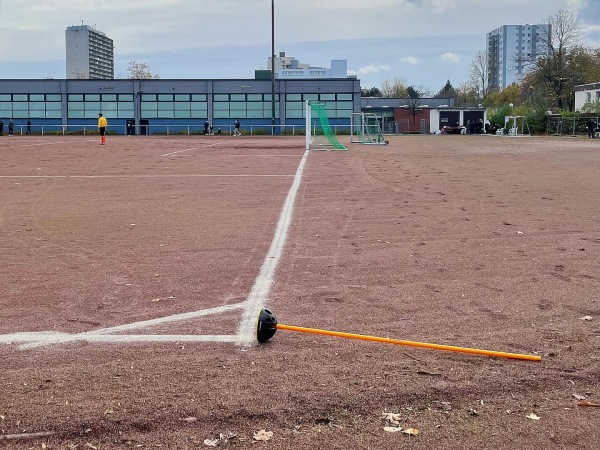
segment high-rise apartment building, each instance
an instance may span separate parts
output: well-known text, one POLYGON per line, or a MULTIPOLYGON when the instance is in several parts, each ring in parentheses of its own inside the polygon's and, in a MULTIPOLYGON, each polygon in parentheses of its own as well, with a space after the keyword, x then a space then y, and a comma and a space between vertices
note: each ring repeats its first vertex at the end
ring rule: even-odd
POLYGON ((502 90, 514 82, 518 82, 531 69, 534 62, 540 57, 549 55, 550 48, 551 28, 550 24, 532 25, 506 25, 487 33, 487 61, 488 71, 487 75, 488 87, 492 90, 502 90))
POLYGON ((66 79, 114 79, 114 51, 113 40, 107 37, 105 33, 99 31, 92 27, 83 24, 80 26, 71 26, 66 28, 66 79))

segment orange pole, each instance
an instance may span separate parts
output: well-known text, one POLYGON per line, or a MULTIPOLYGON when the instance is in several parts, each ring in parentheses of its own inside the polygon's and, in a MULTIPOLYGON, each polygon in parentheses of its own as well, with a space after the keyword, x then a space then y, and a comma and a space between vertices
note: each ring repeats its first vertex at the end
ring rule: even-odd
POLYGON ((460 352, 488 356, 534 361, 541 361, 541 357, 536 355, 519 354, 470 348, 461 347, 404 340, 399 340, 387 338, 326 330, 302 327, 280 324, 276 324, 277 329, 309 333, 353 339, 378 342, 392 344, 418 347, 439 350, 460 352))

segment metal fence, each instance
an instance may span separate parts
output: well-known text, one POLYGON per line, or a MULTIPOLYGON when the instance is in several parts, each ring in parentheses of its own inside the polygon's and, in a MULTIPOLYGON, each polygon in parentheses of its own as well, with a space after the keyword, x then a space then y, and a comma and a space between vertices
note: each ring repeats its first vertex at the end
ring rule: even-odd
POLYGON ((577 136, 578 135, 587 135, 587 123, 591 120, 596 123, 596 130, 600 122, 599 117, 591 116, 568 117, 556 116, 549 116, 547 124, 547 134, 560 136, 565 135, 577 136))
MULTIPOLYGON (((32 125, 30 126, 31 134, 38 135, 98 135, 98 125, 84 124, 60 125, 32 125)), ((143 135, 204 135, 204 125, 192 124, 175 124, 173 125, 140 125, 136 134, 143 135)), ((305 125, 267 125, 253 124, 240 127, 241 133, 247 135, 280 135, 301 136, 305 135, 305 125)), ((119 135, 127 135, 126 125, 108 125, 106 134, 119 135)), ((232 135, 234 130, 233 125, 229 126, 214 126, 211 134, 216 135, 221 134, 232 135)), ((330 125, 336 134, 350 134, 350 124, 346 125, 330 125)), ((23 135, 29 134, 27 125, 14 125, 14 134, 23 135)), ((6 124, 2 133, 6 134, 8 130, 6 124)))

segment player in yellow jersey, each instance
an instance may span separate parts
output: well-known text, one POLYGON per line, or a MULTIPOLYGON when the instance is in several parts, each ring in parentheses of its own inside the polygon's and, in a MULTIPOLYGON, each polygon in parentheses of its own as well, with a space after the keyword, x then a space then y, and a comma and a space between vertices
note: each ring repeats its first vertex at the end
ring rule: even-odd
POLYGON ((107 121, 105 117, 103 117, 102 113, 98 113, 98 128, 101 138, 101 145, 105 145, 105 133, 107 125, 107 121))

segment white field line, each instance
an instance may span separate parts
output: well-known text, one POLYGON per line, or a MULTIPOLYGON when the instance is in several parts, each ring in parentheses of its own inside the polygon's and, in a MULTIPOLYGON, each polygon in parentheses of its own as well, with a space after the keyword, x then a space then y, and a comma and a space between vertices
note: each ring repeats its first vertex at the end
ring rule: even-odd
MULTIPOLYGON (((27 349, 53 344, 84 340, 88 340, 89 336, 110 335, 169 323, 185 321, 209 315, 222 313, 238 309, 243 307, 244 303, 237 303, 239 304, 226 305, 208 309, 184 313, 137 322, 110 327, 76 334, 62 333, 57 334, 53 333, 25 333, 18 333, 11 335, 4 335, 0 336, 0 343, 6 343, 5 341, 13 339, 16 335, 23 337, 28 335, 34 338, 30 342, 22 345, 18 348, 27 349)), ((110 342, 110 338, 106 338, 105 342, 110 342)))
POLYGON ((295 199, 300 185, 304 168, 310 151, 306 150, 299 165, 293 182, 283 207, 272 243, 249 295, 247 299, 244 303, 244 310, 237 334, 239 339, 238 344, 246 346, 256 342, 256 322, 260 309, 265 306, 274 278, 275 272, 283 251, 292 217, 295 199))
POLYGON ((132 334, 121 335, 115 334, 94 334, 94 332, 78 334, 43 332, 23 332, 0 336, 0 343, 4 344, 25 343, 19 347, 22 349, 48 345, 79 341, 102 343, 141 343, 162 342, 166 343, 183 342, 208 342, 237 343, 238 339, 237 335, 170 335, 142 334, 138 335, 132 334))
POLYGON ((211 147, 217 145, 218 145, 218 143, 215 143, 211 144, 203 145, 199 147, 194 147, 180 150, 164 154, 160 155, 162 157, 174 155, 179 153, 191 151, 196 150, 199 148, 204 148, 211 147))
POLYGON ((292 177, 295 175, 287 174, 220 174, 179 174, 133 175, 129 174, 125 175, 120 175, 116 174, 114 175, 0 175, 0 179, 33 179, 46 178, 50 179, 57 178, 72 178, 95 179, 123 178, 128 179, 157 178, 193 178, 198 177, 215 178, 242 177, 240 178, 264 177, 268 178, 287 177, 292 177))
POLYGON ((259 311, 266 303, 274 278, 274 274, 282 254, 291 222, 295 198, 300 185, 303 171, 309 154, 308 149, 304 154, 296 172, 293 182, 283 207, 272 243, 249 295, 245 302, 179 314, 75 334, 51 332, 25 332, 0 335, 0 344, 22 343, 19 349, 28 349, 55 344, 79 341, 115 343, 120 342, 177 342, 181 341, 202 342, 234 342, 238 345, 250 346, 256 342, 256 321, 259 311), (243 307, 242 318, 236 335, 118 335, 118 333, 175 322, 185 321, 209 315, 231 311, 243 307))

